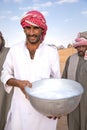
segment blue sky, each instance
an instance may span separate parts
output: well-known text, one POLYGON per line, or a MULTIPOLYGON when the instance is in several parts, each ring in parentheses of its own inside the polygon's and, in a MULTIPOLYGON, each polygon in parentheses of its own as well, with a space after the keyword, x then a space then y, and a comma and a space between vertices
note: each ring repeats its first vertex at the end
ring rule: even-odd
POLYGON ((47 34, 44 41, 45 42, 48 44, 53 44, 57 46, 58 46, 62 45, 66 47, 69 43, 73 43, 75 38, 76 38, 78 32, 87 31, 87 0, 0 0, 0 32, 1 30, 3 34, 6 42, 6 46, 12 46, 12 45, 22 41, 25 39, 25 35, 22 28, 20 24, 20 20, 24 13, 28 11, 33 9, 41 11, 45 16, 47 22, 48 28, 47 34))

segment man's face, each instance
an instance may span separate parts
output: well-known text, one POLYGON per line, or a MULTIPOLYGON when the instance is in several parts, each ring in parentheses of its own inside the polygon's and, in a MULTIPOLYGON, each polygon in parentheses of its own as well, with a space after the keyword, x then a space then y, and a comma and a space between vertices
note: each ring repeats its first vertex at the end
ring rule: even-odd
POLYGON ((80 46, 76 47, 77 51, 78 51, 78 55, 82 57, 84 57, 85 53, 86 49, 87 51, 87 46, 83 45, 84 46, 80 46))
POLYGON ((29 26, 27 27, 24 28, 25 35, 26 33, 27 42, 33 44, 38 44, 36 43, 40 42, 41 37, 42 35, 42 31, 43 31, 40 27, 34 26, 29 26))

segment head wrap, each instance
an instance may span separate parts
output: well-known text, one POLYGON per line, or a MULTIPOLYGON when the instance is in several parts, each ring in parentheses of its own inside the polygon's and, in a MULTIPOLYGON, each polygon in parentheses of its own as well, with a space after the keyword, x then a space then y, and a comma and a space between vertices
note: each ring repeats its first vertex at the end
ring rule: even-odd
POLYGON ((83 31, 85 32, 79 32, 78 36, 79 34, 79 37, 83 37, 83 38, 87 39, 87 31, 83 31))
POLYGON ((77 38, 76 37, 75 42, 73 46, 76 48, 76 47, 83 46, 87 46, 87 40, 84 35, 80 35, 83 33, 78 33, 77 38))
POLYGON ((29 26, 33 25, 34 26, 38 26, 43 29, 42 36, 42 42, 44 39, 45 34, 46 35, 47 28, 46 21, 43 15, 43 13, 42 15, 39 11, 33 10, 34 11, 30 11, 25 14, 21 20, 21 24, 23 28, 27 26, 29 26))

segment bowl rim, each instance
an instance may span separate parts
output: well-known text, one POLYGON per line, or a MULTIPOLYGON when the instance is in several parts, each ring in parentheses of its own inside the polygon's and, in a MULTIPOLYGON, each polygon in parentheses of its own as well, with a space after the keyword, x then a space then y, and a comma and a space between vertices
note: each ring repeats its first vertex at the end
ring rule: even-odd
POLYGON ((59 82, 59 80, 67 82, 69 81, 70 82, 77 84, 79 88, 80 87, 81 88, 80 93, 79 93, 75 95, 75 94, 71 96, 65 97, 67 98, 63 97, 58 99, 51 99, 40 97, 33 95, 30 93, 29 92, 29 90, 30 92, 32 88, 30 88, 26 86, 25 89, 25 90, 29 96, 31 96, 37 98, 41 100, 48 100, 52 101, 59 100, 68 99, 78 96, 82 95, 84 92, 84 90, 81 84, 76 81, 70 79, 60 78, 61 79, 55 78, 48 78, 50 79, 46 78, 45 79, 39 80, 32 82, 32 87, 35 85, 33 84, 35 84, 42 81, 51 80, 58 80, 59 82), (27 91, 28 91, 28 92, 27 92, 27 91))

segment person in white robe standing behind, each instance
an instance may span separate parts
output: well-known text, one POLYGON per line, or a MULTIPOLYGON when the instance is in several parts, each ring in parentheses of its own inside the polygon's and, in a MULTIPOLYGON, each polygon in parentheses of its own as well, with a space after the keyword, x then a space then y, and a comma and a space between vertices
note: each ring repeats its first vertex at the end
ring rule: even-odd
POLYGON ((4 130, 52 130, 56 130, 56 124, 57 120, 52 119, 54 118, 49 119, 49 118, 43 115, 38 112, 32 107, 28 98, 26 98, 25 86, 33 87, 32 86, 32 82, 46 78, 60 78, 60 66, 59 57, 57 49, 54 48, 49 46, 43 42, 47 29, 46 21, 43 15, 43 14, 36 10, 33 10, 26 13, 21 20, 21 24, 23 28, 26 38, 25 42, 18 44, 15 45, 11 47, 4 63, 2 73, 1 79, 4 84, 4 86, 5 90, 9 93, 14 86, 14 93, 12 98, 11 107, 8 114, 7 119, 4 130))

